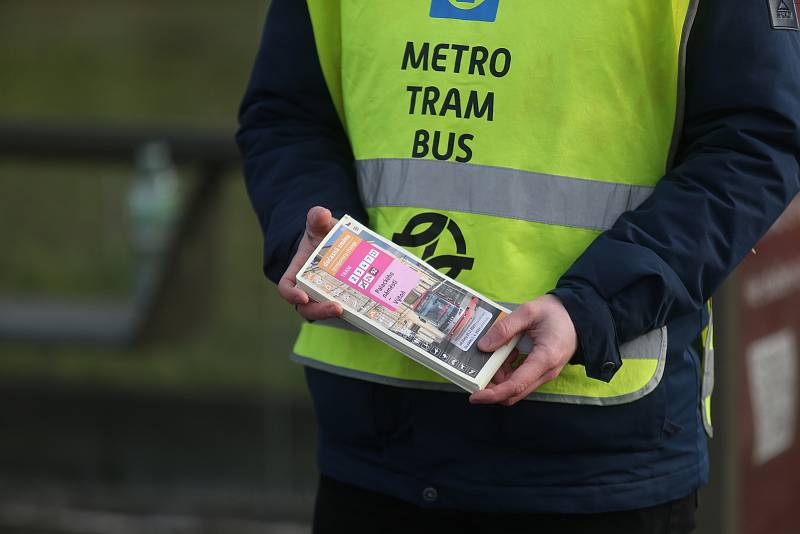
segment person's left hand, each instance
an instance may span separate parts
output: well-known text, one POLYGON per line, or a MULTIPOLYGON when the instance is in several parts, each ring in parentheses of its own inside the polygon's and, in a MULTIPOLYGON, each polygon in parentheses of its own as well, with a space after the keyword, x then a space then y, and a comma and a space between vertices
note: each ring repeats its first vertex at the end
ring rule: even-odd
POLYGON ((470 397, 470 402, 477 404, 501 404, 510 406, 523 399, 541 385, 556 378, 573 356, 577 348, 577 336, 572 320, 558 297, 549 294, 522 304, 512 313, 494 324, 478 343, 479 350, 490 352, 497 350, 519 333, 529 336, 533 342, 533 350, 515 370, 512 365, 519 356, 519 352, 515 348, 485 390, 476 391, 470 397))

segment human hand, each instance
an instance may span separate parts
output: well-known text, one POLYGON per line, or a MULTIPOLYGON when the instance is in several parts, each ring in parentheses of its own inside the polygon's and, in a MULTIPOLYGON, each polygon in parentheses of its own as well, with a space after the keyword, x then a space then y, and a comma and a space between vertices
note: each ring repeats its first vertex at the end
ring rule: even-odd
POLYGON ((520 354, 515 348, 486 388, 470 395, 470 402, 477 404, 501 404, 510 406, 523 399, 541 385, 556 378, 577 350, 577 336, 572 320, 560 300, 552 295, 546 295, 520 305, 514 312, 494 324, 478 343, 479 350, 490 352, 498 349, 519 333, 529 336, 533 342, 533 350, 516 369, 511 366, 520 354))
POLYGON ((290 264, 278 283, 278 292, 283 299, 294 305, 298 313, 307 320, 322 320, 340 316, 342 312, 342 307, 334 302, 319 303, 311 301, 308 295, 296 286, 296 277, 299 271, 326 235, 338 222, 328 209, 317 206, 310 209, 307 215, 306 229, 298 247, 297 251, 290 264))

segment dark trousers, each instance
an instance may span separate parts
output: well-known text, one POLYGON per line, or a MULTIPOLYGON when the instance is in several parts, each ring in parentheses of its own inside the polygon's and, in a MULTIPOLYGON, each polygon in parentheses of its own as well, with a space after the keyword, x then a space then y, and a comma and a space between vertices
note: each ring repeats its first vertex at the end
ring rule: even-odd
POLYGON ((515 533, 530 532, 568 534, 687 534, 695 531, 696 493, 682 499, 650 508, 621 512, 577 515, 547 514, 501 514, 473 513, 454 510, 437 510, 421 508, 407 502, 369 491, 323 476, 320 480, 316 503, 313 530, 314 534, 365 533, 386 534, 461 533, 515 533))

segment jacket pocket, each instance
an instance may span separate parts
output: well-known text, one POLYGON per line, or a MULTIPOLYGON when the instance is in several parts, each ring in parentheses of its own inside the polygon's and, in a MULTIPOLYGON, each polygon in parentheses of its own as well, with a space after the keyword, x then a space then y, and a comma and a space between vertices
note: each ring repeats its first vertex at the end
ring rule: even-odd
POLYGON ((554 453, 611 452, 650 450, 658 447, 665 435, 667 386, 663 381, 654 391, 638 400, 624 404, 609 406, 574 405, 544 402, 521 402, 503 412, 503 438, 509 447, 530 452, 554 453))

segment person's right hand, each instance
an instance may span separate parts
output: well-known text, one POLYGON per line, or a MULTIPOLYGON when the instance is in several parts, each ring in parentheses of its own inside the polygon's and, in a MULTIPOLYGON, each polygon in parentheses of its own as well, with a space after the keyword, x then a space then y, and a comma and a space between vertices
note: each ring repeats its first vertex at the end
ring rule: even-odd
POLYGON ((299 271, 329 231, 337 224, 338 220, 334 218, 329 210, 322 207, 317 206, 310 209, 307 215, 306 228, 295 255, 286 271, 281 278, 278 284, 278 292, 283 299, 294 305, 299 314, 307 320, 322 320, 340 316, 343 308, 337 303, 333 302, 319 303, 311 301, 308 295, 296 286, 296 277, 299 271))

